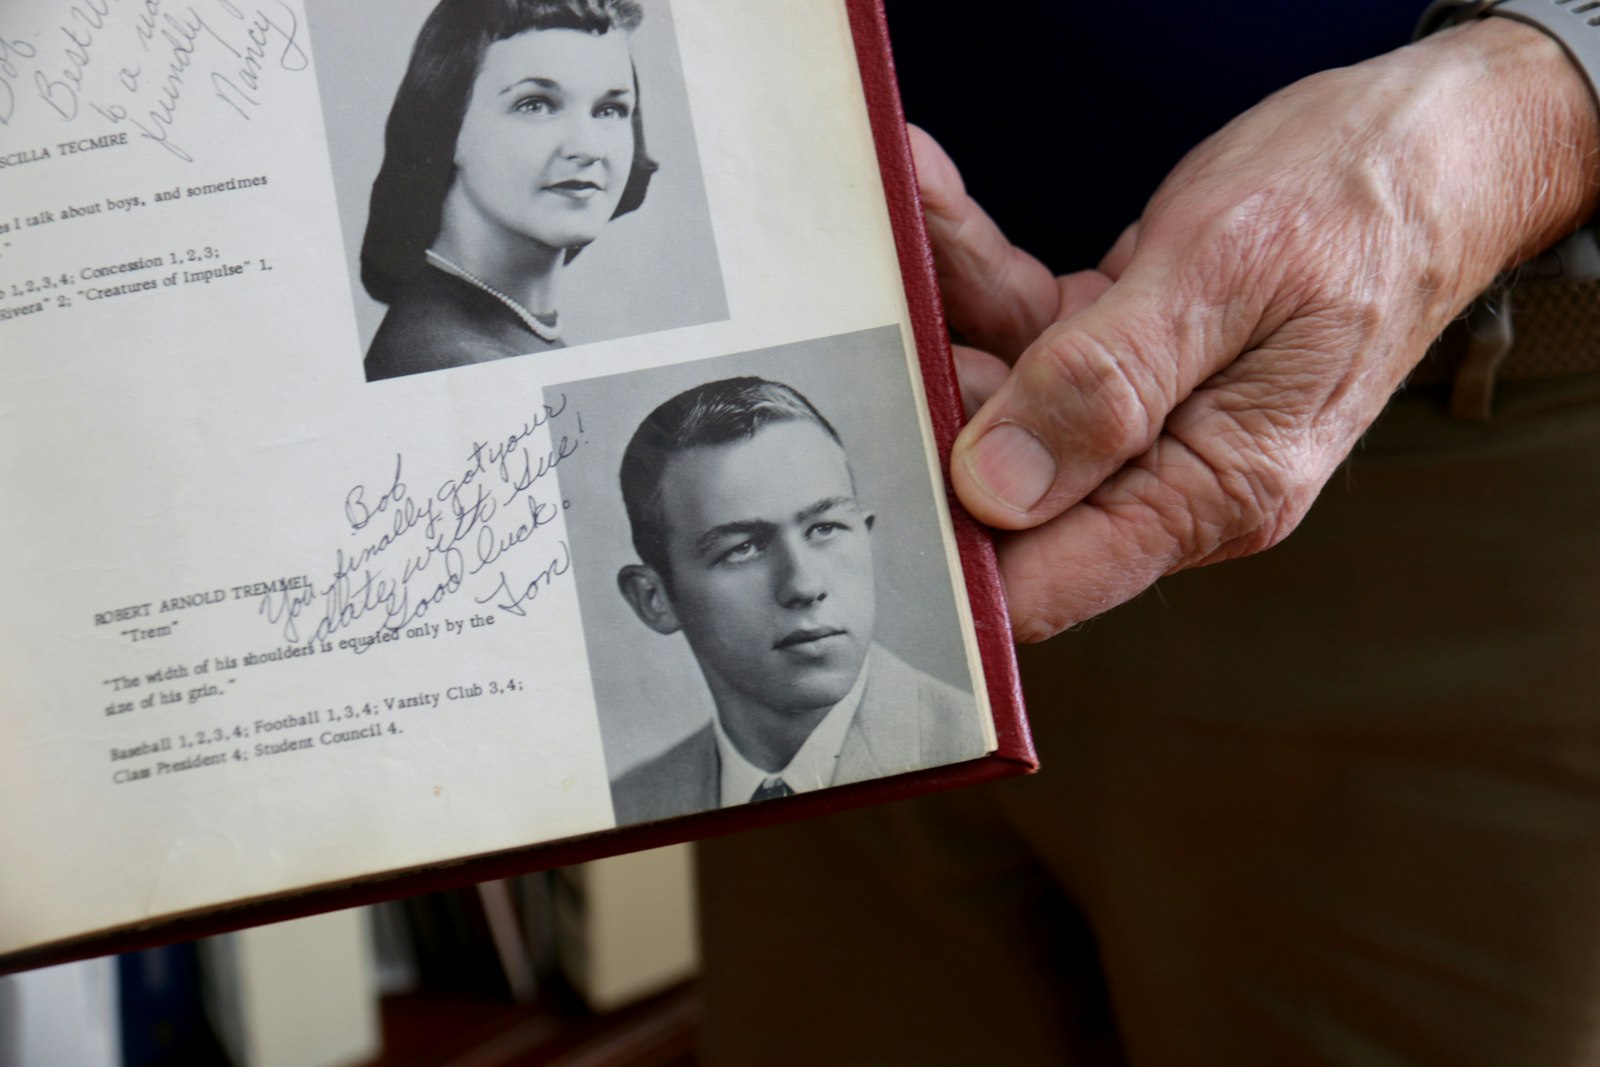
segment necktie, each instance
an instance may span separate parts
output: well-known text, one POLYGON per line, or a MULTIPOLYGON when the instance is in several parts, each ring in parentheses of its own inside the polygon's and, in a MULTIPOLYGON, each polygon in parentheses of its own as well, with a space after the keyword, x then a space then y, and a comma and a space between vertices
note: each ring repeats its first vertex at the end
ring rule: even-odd
POLYGON ((794 791, 781 777, 773 777, 765 780, 757 787, 750 799, 752 803, 793 795, 794 791))

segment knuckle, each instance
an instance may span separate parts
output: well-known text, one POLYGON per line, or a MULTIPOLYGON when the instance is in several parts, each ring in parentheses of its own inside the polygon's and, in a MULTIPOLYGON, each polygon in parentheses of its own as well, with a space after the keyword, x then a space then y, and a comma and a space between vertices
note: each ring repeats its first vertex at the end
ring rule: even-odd
POLYGON ((1165 559, 1167 573, 1258 553, 1279 543, 1292 531, 1309 508, 1323 479, 1307 472, 1312 468, 1306 449, 1293 447, 1287 440, 1265 448, 1260 436, 1235 423, 1203 433, 1172 432, 1147 458, 1138 478, 1129 479, 1126 505, 1129 529, 1143 532, 1137 550, 1165 559))
POLYGON ((1322 480, 1306 474, 1312 458, 1307 447, 1296 444, 1293 436, 1275 433, 1265 435, 1230 420, 1225 427, 1198 440, 1185 441, 1183 446, 1195 456, 1211 482, 1207 506, 1197 509, 1194 527, 1184 549, 1184 565, 1193 566, 1254 554, 1278 544, 1293 530, 1308 509, 1322 480))
POLYGON ((1070 617, 1049 611, 1044 611, 1038 614, 1013 617, 1013 637, 1018 644, 1038 644, 1060 634, 1072 624, 1070 617))
POLYGON ((1041 549, 1040 538, 1014 535, 1000 542, 999 552, 1006 583, 1014 639, 1020 643, 1037 643, 1058 633, 1071 623, 1064 606, 1071 600, 1070 591, 1061 588, 1061 576, 1065 568, 1041 549))
POLYGON ((1131 354, 1135 347, 1111 346, 1079 333, 1058 329, 1046 337, 1038 352, 1048 394, 1069 398, 1066 404, 1050 405, 1045 412, 1054 424, 1047 428, 1052 435, 1080 453, 1122 459, 1146 450, 1159 434, 1168 407, 1164 386, 1143 362, 1131 354))
POLYGON ((1129 582, 1119 567, 1099 566, 1075 554, 1061 555, 1061 546, 1050 538, 1025 534, 1008 536, 998 547, 1005 576, 1014 639, 1023 645, 1042 642, 1114 606, 1136 591, 1135 587, 1119 593, 1117 589, 1129 582))

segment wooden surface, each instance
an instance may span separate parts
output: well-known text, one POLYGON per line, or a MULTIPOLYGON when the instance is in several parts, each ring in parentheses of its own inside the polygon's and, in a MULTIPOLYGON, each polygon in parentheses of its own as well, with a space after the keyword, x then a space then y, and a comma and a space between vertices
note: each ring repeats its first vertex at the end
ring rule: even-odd
POLYGON ((383 998, 384 1054, 365 1067, 694 1067, 693 1047, 700 1010, 693 985, 685 985, 608 1015, 595 1015, 582 1008, 573 996, 560 989, 542 990, 540 1002, 530 1006, 468 994, 428 991, 383 998))

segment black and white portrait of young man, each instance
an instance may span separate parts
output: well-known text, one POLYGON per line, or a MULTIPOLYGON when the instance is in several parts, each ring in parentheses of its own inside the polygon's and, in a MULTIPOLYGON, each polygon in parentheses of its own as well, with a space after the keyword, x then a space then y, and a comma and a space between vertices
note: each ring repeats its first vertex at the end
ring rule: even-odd
POLYGON ((581 385, 568 398, 583 410, 587 440, 600 438, 595 416, 626 432, 613 486, 620 486, 622 516, 608 512, 626 540, 607 575, 580 530, 600 523, 577 499, 569 510, 578 570, 590 573, 579 585, 617 821, 623 825, 777 797, 977 758, 989 749, 961 643, 931 491, 894 331, 876 331, 654 372, 666 388, 635 387, 633 426, 592 405, 581 385), (852 383, 843 362, 852 346, 878 350, 884 385, 852 383))

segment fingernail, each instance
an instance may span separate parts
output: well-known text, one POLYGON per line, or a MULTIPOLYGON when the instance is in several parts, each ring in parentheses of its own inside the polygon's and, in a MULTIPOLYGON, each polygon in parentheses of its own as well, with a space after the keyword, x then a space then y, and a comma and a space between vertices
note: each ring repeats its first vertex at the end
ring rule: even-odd
POLYGON ((1018 511, 1027 511, 1034 507, 1054 483, 1057 471, 1056 463, 1050 452, 1035 435, 1015 423, 1001 423, 988 430, 969 454, 967 460, 968 470, 983 488, 999 501, 1018 511))

